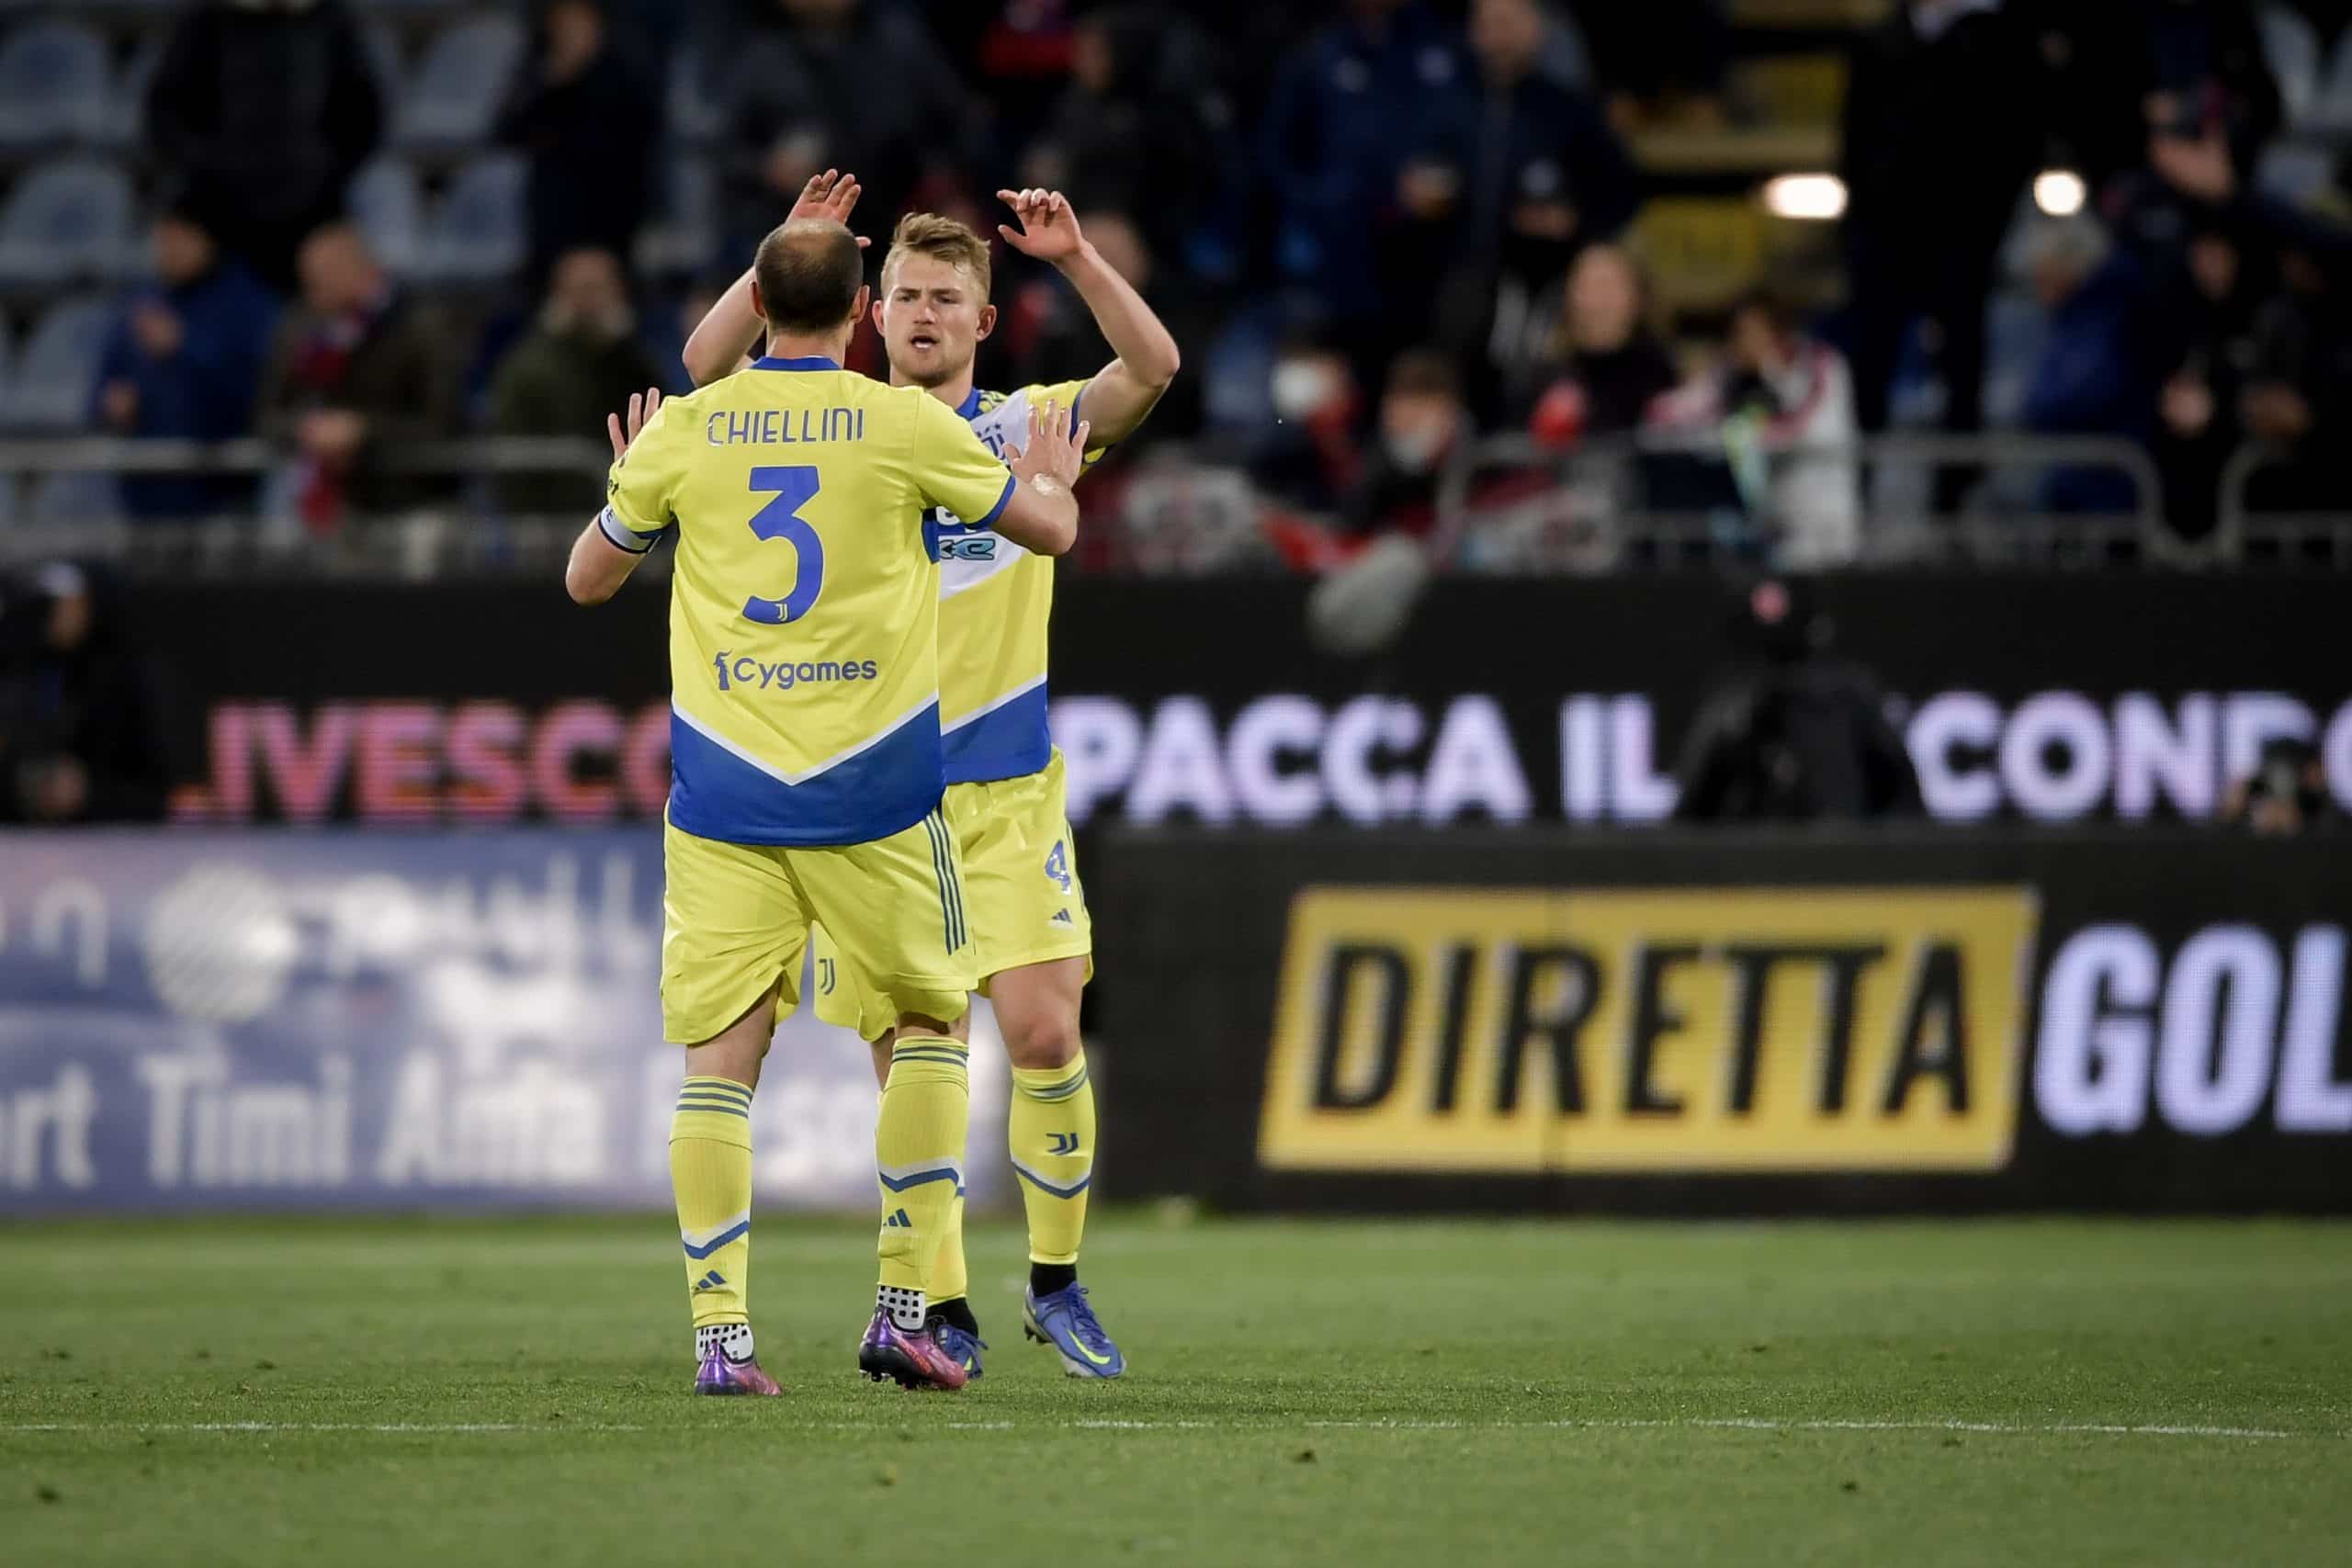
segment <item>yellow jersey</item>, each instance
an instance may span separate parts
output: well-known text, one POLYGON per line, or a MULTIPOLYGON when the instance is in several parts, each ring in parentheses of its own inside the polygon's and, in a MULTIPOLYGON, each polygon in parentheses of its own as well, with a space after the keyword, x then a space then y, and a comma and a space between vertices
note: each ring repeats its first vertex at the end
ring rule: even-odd
POLYGON ((918 388, 893 389, 821 358, 762 358, 749 370, 664 403, 611 472, 600 528, 618 547, 642 553, 673 523, 678 539, 670 609, 673 774, 668 819, 684 833, 744 845, 842 845, 881 840, 914 825, 937 806, 944 790, 937 635, 939 586, 927 516, 938 507, 992 525, 1013 491, 1009 469, 955 412, 918 388))
MULTIPOLYGON (((928 527, 940 565, 941 718, 948 783, 983 783, 1023 776, 1044 770, 1052 756, 1047 722, 1048 631, 1054 586, 1054 564, 948 508, 933 513, 928 527)), ((1030 408, 1050 401, 1066 412, 1081 409, 1085 380, 1027 387, 1012 393, 974 391, 955 413, 967 421, 978 438, 997 454, 1018 453, 1026 444, 1030 408)), ((1104 454, 1095 447, 1083 456, 1089 468, 1104 454)))

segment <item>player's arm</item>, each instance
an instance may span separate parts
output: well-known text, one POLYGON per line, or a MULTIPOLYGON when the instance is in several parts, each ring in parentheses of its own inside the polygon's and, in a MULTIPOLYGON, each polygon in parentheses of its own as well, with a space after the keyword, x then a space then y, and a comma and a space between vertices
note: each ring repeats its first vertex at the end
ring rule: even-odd
POLYGON ((922 505, 944 507, 970 526, 990 529, 1039 555, 1065 554, 1075 541, 1079 510, 1071 487, 1082 467, 1083 424, 1072 431, 1070 415, 1051 406, 1031 408, 1028 444, 1010 464, 998 458, 962 418, 937 399, 925 394, 916 400, 909 476, 922 505))
MULTIPOLYGON (((766 326, 753 307, 753 273, 748 268, 718 299, 691 333, 681 355, 693 384, 702 386, 738 371, 762 338, 766 326)), ((786 220, 818 218, 840 221, 846 226, 862 192, 856 177, 830 169, 810 178, 786 220)), ((857 242, 862 250, 871 243, 862 236, 857 242)))
POLYGON ((741 369, 765 326, 752 307, 753 273, 748 268, 715 302, 694 329, 684 345, 681 358, 689 378, 695 386, 703 386, 741 369))
POLYGON ((1075 421, 1075 410, 1063 411, 1048 403, 1043 411, 1031 407, 1028 442, 1008 461, 1015 484, 994 525, 995 531, 1034 553, 1051 557, 1066 554, 1075 542, 1079 514, 1073 486, 1083 469, 1090 432, 1088 423, 1075 421))
POLYGON ((608 486, 608 505, 584 528, 572 547, 564 577, 567 592, 577 604, 594 606, 612 598, 652 547, 666 523, 666 500, 655 502, 656 464, 640 464, 639 475, 628 475, 625 459, 663 405, 658 389, 630 398, 626 425, 618 413, 608 415, 607 433, 616 457, 608 486), (653 504, 660 505, 662 522, 650 524, 639 520, 649 517, 653 504))
POLYGON ((1013 209, 1020 226, 1000 225, 1000 233, 1015 250, 1055 265, 1078 291, 1116 357, 1086 385, 1083 410, 1099 446, 1108 446, 1132 434, 1168 389, 1181 367, 1181 355, 1173 337, 1137 291, 1086 241, 1073 209, 1058 191, 1032 189, 997 193, 1013 209))

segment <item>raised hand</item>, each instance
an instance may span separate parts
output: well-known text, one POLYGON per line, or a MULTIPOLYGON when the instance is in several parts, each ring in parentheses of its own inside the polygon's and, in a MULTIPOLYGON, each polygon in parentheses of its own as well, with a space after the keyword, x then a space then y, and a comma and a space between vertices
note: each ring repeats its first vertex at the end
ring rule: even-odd
POLYGON ((659 389, 650 388, 642 394, 634 394, 630 397, 625 427, 622 416, 617 413, 607 414, 607 432, 616 460, 623 457, 661 406, 662 396, 659 389))
POLYGON ((999 224, 999 233, 1012 248, 1038 260, 1057 265, 1078 254, 1085 243, 1079 221, 1067 198, 1058 191, 1033 188, 1017 191, 999 190, 998 198, 1012 208, 1021 228, 999 224))
POLYGON ((1074 484, 1083 471, 1086 445, 1091 427, 1088 423, 1072 423, 1072 414, 1048 400, 1042 408, 1033 403, 1030 408, 1028 438, 1022 450, 1008 461, 1012 472, 1023 483, 1037 483, 1042 490, 1055 485, 1066 491, 1074 484))
MULTIPOLYGON (((787 214, 786 221, 812 219, 837 221, 846 227, 863 192, 855 175, 828 169, 808 180, 798 199, 787 214)), ((857 236, 856 243, 860 249, 867 248, 872 242, 865 236, 857 236)))

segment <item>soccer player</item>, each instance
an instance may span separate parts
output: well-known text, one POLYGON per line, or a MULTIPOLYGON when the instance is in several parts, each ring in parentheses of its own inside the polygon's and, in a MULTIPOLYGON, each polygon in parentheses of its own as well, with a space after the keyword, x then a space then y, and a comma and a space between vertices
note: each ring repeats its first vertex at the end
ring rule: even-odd
MULTIPOLYGON (((964 851, 966 915, 1014 1073, 1009 1141, 1029 1224, 1031 1270, 1024 1303, 1024 1332, 1056 1349, 1072 1376, 1117 1377, 1125 1357, 1094 1314, 1076 1272, 1094 1156, 1097 1119, 1079 1032, 1080 995, 1091 972, 1091 928, 1066 824, 1064 765, 1046 731, 1046 654, 1053 565, 985 521, 967 522, 949 506, 932 521, 941 562, 942 716, 950 783, 944 807, 964 851)), ((996 324, 989 245, 968 227, 938 215, 911 214, 898 224, 873 315, 885 341, 893 385, 921 387, 968 421, 993 450, 1018 451, 1032 411, 1042 404, 1082 409, 1092 434, 1087 462, 1138 427, 1180 369, 1177 344, 1138 294, 1086 242, 1076 212, 1057 191, 999 191, 1018 222, 997 231, 1010 247, 1057 267, 1089 307, 1116 357, 1089 380, 996 393, 975 389, 974 355, 996 324)), ((820 931, 817 1013, 876 1041, 877 1073, 887 1065, 892 1020, 867 976, 820 931)), ((757 339, 745 280, 729 291, 697 327, 686 348, 686 367, 698 382, 728 374, 757 339)), ((978 1325, 966 1296, 960 1198, 933 1292, 944 1341, 970 1373, 978 1374, 978 1325)), ((801 210, 855 203, 855 180, 828 172, 803 192, 801 210)))
POLYGON ((802 218, 777 228, 759 246, 749 302, 768 330, 768 354, 746 373, 657 407, 611 469, 607 506, 575 542, 565 581, 575 601, 608 600, 665 529, 679 535, 670 611, 673 779, 667 814, 662 992, 666 1037, 686 1047, 685 1076, 673 1117, 670 1156, 695 1334, 697 1393, 778 1393, 756 1362, 746 1307, 752 1170, 749 1109, 779 1012, 797 1005, 800 960, 815 921, 869 984, 897 1027, 876 1137, 883 1215, 877 1306, 857 1354, 862 1371, 910 1386, 961 1387, 968 1374, 929 1328, 928 1295, 959 1190, 968 1110, 966 1051, 956 1027, 978 974, 967 934, 954 830, 944 816, 935 572, 920 519, 932 507, 976 516, 1038 555, 1058 555, 1073 542, 1084 434, 1050 406, 1033 418, 1009 467, 935 400, 844 372, 841 363, 870 297, 856 241, 838 221, 802 218))

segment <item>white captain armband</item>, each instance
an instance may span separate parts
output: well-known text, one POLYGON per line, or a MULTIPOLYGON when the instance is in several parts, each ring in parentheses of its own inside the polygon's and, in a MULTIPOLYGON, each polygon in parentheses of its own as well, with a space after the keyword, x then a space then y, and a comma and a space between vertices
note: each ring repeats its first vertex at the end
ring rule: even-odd
POLYGON ((661 535, 640 536, 624 526, 610 506, 600 511, 597 520, 600 529, 608 541, 620 549, 634 555, 647 554, 660 538, 661 535))

